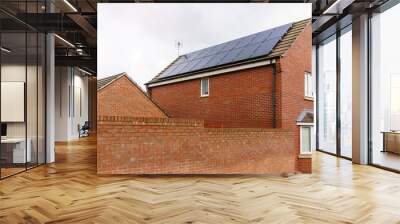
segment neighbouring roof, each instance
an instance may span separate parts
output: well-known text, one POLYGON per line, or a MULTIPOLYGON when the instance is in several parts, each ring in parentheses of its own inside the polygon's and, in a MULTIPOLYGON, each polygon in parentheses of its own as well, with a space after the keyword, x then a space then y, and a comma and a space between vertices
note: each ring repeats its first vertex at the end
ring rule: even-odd
POLYGON ((179 56, 147 84, 154 83, 161 81, 187 76, 211 70, 215 70, 221 67, 229 67, 241 63, 252 62, 260 60, 276 58, 284 55, 301 32, 310 21, 309 19, 301 21, 287 24, 270 29, 233 40, 220 44, 179 56))
POLYGON ((168 114, 155 102, 151 99, 148 95, 134 80, 129 77, 127 73, 124 72, 119 74, 107 77, 102 79, 98 79, 97 82, 97 91, 99 91, 103 89, 115 81, 119 79, 124 76, 132 83, 135 88, 139 90, 142 95, 153 104, 166 116, 168 116, 168 114))
POLYGON ((121 73, 119 74, 107 77, 102 79, 98 79, 97 82, 97 91, 98 91, 104 87, 108 85, 114 81, 127 74, 125 73, 121 73))
POLYGON ((297 123, 307 123, 312 124, 314 121, 314 115, 313 111, 308 109, 304 109, 297 118, 297 123))

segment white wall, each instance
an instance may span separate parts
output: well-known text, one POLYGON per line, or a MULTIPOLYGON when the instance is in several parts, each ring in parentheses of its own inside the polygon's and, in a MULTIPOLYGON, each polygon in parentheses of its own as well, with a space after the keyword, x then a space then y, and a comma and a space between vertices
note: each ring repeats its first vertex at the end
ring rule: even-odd
POLYGON ((68 67, 56 67, 56 76, 55 109, 55 141, 67 141, 79 138, 78 124, 82 126, 88 119, 88 78, 76 68, 68 67), (79 107, 81 104, 81 113, 79 107))
MULTIPOLYGON (((37 158, 39 163, 44 163, 44 153, 45 141, 44 137, 45 133, 44 126, 45 126, 44 113, 44 76, 41 66, 31 65, 25 66, 25 64, 13 63, 8 64, 4 63, 1 67, 2 82, 24 82, 26 85, 26 105, 19 109, 21 113, 26 113, 26 120, 19 122, 5 122, 7 125, 7 138, 24 138, 25 134, 29 140, 32 158, 31 162, 36 162, 37 158)), ((2 107, 1 110, 6 113, 16 113, 13 108, 7 107, 2 107)), ((7 95, 1 95, 3 97, 7 97, 7 95)))
POLYGON ((55 141, 68 141, 69 124, 68 126, 69 108, 69 97, 68 95, 70 82, 69 67, 56 67, 55 70, 55 141))
MULTIPOLYGON (((26 68, 28 73, 29 74, 36 74, 36 66, 29 66, 25 67, 25 65, 11 64, 4 64, 1 68, 1 81, 11 81, 26 82, 25 78, 26 72, 26 68)), ((28 122, 34 122, 34 124, 28 123, 28 138, 30 133, 29 128, 31 127, 36 130, 36 121, 37 117, 36 113, 32 113, 31 111, 36 111, 36 88, 27 88, 27 105, 31 107, 28 111, 27 116, 28 122)), ((25 137, 25 122, 7 122, 7 133, 8 137, 25 137)), ((29 80, 29 85, 36 86, 36 80, 29 80)), ((2 110, 7 110, 7 108, 2 108, 2 110)))
POLYGON ((79 137, 78 126, 78 125, 82 126, 86 120, 87 122, 88 120, 88 78, 86 77, 81 76, 82 73, 76 74, 77 70, 74 70, 75 73, 73 87, 74 85, 74 93, 73 91, 74 96, 70 96, 75 100, 71 104, 75 106, 72 109, 71 130, 70 135, 74 138, 75 138, 79 137))
MULTIPOLYGON (((18 81, 25 82, 25 76, 26 72, 25 69, 26 69, 25 65, 11 64, 1 65, 1 80, 4 81, 18 81)), ((12 123, 7 123, 7 137, 25 137, 25 122, 10 122, 12 123)), ((0 108, 3 110, 7 110, 7 108, 0 108)), ((28 66, 28 70, 30 69, 28 66)))

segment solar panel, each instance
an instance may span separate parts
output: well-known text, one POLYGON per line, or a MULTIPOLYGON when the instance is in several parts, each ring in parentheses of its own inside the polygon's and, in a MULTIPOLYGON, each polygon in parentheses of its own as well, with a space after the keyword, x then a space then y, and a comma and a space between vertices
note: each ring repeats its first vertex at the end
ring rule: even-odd
POLYGON ((223 47, 223 45, 221 44, 216 46, 215 46, 209 49, 207 56, 208 55, 214 55, 219 53, 223 47))
POLYGON ((205 53, 207 53, 207 51, 205 50, 201 50, 188 54, 189 56, 192 60, 204 57, 205 53))
POLYGON ((175 63, 171 65, 162 72, 162 74, 165 76, 169 76, 167 75, 171 74, 172 71, 176 68, 177 64, 176 65, 175 63))
POLYGON ((258 57, 266 54, 264 53, 266 52, 270 52, 279 41, 281 39, 278 37, 276 38, 270 39, 261 43, 258 47, 258 48, 254 50, 253 55, 252 53, 251 57, 258 57))
POLYGON ((187 63, 184 64, 187 65, 183 68, 182 69, 180 72, 181 73, 189 72, 199 61, 199 59, 194 59, 196 60, 192 60, 187 63))
POLYGON ((224 51, 224 52, 219 53, 213 56, 207 64, 208 67, 212 67, 218 65, 219 65, 222 60, 228 53, 228 51, 224 51))
POLYGON ((291 23, 285 25, 250 35, 230 41, 180 56, 173 64, 160 74, 159 78, 164 78, 187 73, 192 71, 196 71, 217 66, 254 58, 269 54, 279 41, 292 25, 291 23))
POLYGON ((201 58, 199 63, 197 64, 196 65, 192 70, 193 71, 199 70, 203 69, 211 58, 211 56, 207 56, 209 57, 205 57, 201 58))
POLYGON ((239 39, 241 40, 237 42, 239 42, 236 46, 236 48, 240 48, 245 46, 252 42, 252 41, 255 37, 254 35, 250 35, 250 36, 243 38, 239 39))
POLYGON ((170 75, 180 74, 180 71, 185 67, 186 63, 181 63, 177 65, 174 70, 171 71, 170 75))
POLYGON ((180 64, 186 61, 186 58, 184 57, 179 57, 178 60, 173 64, 180 64))
POLYGON ((258 43, 254 44, 251 44, 243 48, 243 50, 236 56, 236 60, 238 61, 243 60, 248 58, 252 58, 251 57, 253 53, 261 44, 262 43, 258 43))
POLYGON ((201 62, 201 58, 199 59, 197 59, 192 62, 194 62, 191 67, 189 67, 187 72, 194 71, 196 66, 201 62))
POLYGON ((293 24, 288 24, 278 27, 274 28, 271 35, 268 37, 271 38, 282 37, 287 31, 291 26, 293 24))
POLYGON ((224 57, 220 64, 225 64, 233 62, 236 57, 240 52, 243 49, 241 48, 237 48, 235 49, 230 50, 232 51, 228 51, 227 55, 224 57))
POLYGON ((267 39, 272 32, 272 30, 269 30, 265 31, 255 34, 255 37, 252 42, 255 43, 261 42, 267 39))
POLYGON ((225 43, 223 48, 222 49, 223 51, 227 51, 231 50, 236 47, 236 46, 238 43, 238 41, 236 40, 232 40, 234 41, 230 41, 225 43))
POLYGON ((203 52, 201 51, 196 51, 189 54, 186 54, 188 60, 193 60, 199 58, 199 55, 203 52))

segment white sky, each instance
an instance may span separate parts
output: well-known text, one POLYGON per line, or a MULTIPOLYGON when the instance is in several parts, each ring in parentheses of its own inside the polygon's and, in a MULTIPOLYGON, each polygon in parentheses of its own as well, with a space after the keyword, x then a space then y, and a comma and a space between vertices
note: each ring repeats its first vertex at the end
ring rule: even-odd
POLYGON ((150 80, 177 57, 176 40, 183 43, 180 52, 183 54, 258 32, 277 26, 311 17, 311 4, 287 4, 245 3, 201 4, 160 4, 144 3, 140 4, 124 3, 104 3, 98 5, 98 79, 126 71, 131 78, 143 87, 146 82, 150 80))

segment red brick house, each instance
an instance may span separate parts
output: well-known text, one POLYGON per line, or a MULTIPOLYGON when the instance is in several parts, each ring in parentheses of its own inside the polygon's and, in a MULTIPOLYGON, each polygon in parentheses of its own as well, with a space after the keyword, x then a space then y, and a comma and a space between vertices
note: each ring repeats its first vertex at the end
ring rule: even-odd
POLYGON ((126 73, 122 73, 97 80, 97 116, 121 116, 144 117, 166 117, 165 113, 150 99, 134 81, 130 79, 126 73))
POLYGON ((293 130, 296 134, 297 150, 300 146, 300 136, 299 125, 305 123, 297 120, 304 110, 312 114, 313 106, 313 100, 311 78, 311 39, 311 20, 304 20, 271 29, 187 54, 179 57, 150 81, 146 84, 150 97, 172 117, 203 119, 206 127, 251 128, 280 128, 293 130))
POLYGON ((161 106, 171 117, 204 119, 206 127, 249 127, 276 128, 296 125, 296 118, 303 109, 313 109, 312 94, 305 96, 305 78, 309 78, 311 71, 311 22, 307 20, 278 27, 201 50, 180 56, 158 75, 146 84, 151 98, 161 106), (236 48, 230 47, 236 44, 236 48))
MULTIPOLYGON (((311 173, 310 145, 313 120, 313 101, 310 89, 311 67, 311 25, 309 19, 278 27, 201 50, 180 56, 147 84, 149 99, 146 94, 139 94, 142 100, 134 99, 130 102, 115 101, 115 105, 110 108, 98 102, 105 112, 99 112, 98 125, 97 170, 99 174, 274 174, 302 172, 311 173), (130 104, 136 104, 137 114, 124 108, 122 112, 114 109, 118 107, 126 107, 130 104), (154 108, 158 113, 147 112, 145 103, 154 108), (157 105, 168 115, 160 114, 157 105)), ((128 95, 115 87, 115 93, 108 99, 99 92, 99 101, 120 100, 128 95)))

